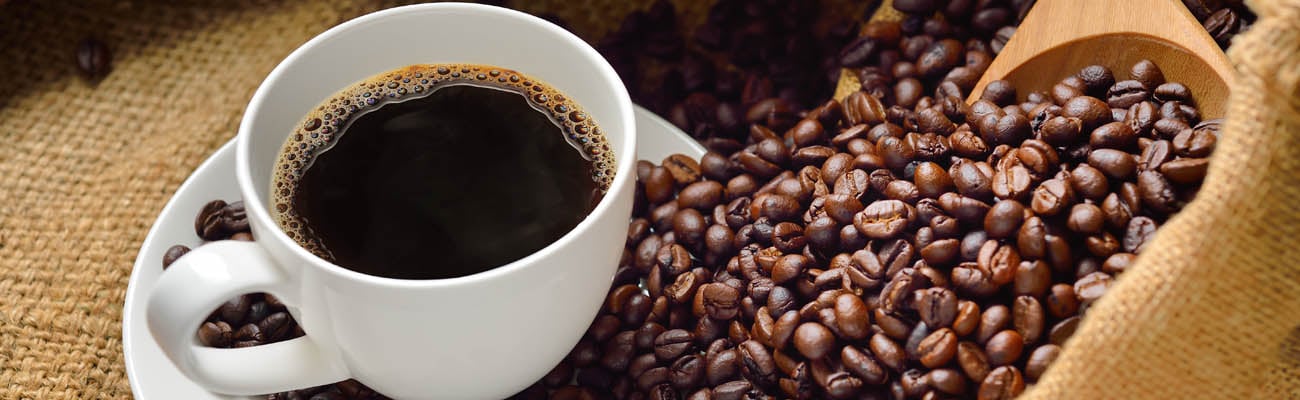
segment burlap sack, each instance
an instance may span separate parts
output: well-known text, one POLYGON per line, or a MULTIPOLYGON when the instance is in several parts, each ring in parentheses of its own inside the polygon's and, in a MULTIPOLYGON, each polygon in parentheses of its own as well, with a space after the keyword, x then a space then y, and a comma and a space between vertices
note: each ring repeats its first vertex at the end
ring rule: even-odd
MULTIPOLYGON (((70 2, 0 0, 0 399, 130 398, 121 346, 121 307, 132 263, 151 222, 182 180, 212 151, 234 135, 242 109, 259 82, 291 49, 328 27, 366 12, 398 5, 400 1, 311 1, 250 0, 230 2, 97 0, 70 2), (114 69, 104 80, 91 84, 77 75, 72 51, 84 36, 98 36, 114 50, 114 69)), ((1300 314, 1296 241, 1298 164, 1297 46, 1300 42, 1298 0, 1257 3, 1262 21, 1232 52, 1242 67, 1229 124, 1201 198, 1171 224, 1140 262, 1096 309, 1032 398, 1300 398, 1300 314)), ((526 10, 556 12, 584 37, 596 39, 612 28, 617 17, 646 6, 650 1, 513 1, 526 10)), ((709 2, 674 0, 688 27, 700 23, 709 2)))

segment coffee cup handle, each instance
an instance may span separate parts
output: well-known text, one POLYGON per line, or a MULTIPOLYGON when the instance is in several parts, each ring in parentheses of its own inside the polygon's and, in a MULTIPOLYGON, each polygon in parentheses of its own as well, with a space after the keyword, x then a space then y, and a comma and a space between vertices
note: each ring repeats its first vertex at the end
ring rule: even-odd
POLYGON ((227 300, 246 293, 263 292, 270 293, 293 304, 292 298, 283 295, 294 293, 287 277, 262 247, 253 242, 219 241, 198 247, 177 260, 160 276, 148 299, 146 315, 149 329, 164 352, 186 376, 208 390, 233 395, 259 395, 317 386, 347 379, 349 374, 345 366, 325 344, 306 336, 280 342, 245 348, 223 349, 204 347, 197 343, 197 328, 211 312, 227 300))

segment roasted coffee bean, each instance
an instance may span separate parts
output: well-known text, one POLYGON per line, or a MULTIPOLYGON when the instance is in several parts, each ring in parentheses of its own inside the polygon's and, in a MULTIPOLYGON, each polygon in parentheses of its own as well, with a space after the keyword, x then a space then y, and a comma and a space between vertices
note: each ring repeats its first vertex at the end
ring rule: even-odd
POLYGON ((1148 137, 1152 136, 1152 131, 1160 118, 1159 109, 1152 101, 1141 101, 1129 107, 1125 115, 1123 122, 1130 127, 1135 134, 1140 137, 1148 137))
POLYGON ((1107 103, 1111 108, 1128 109, 1134 105, 1144 101, 1148 99, 1150 95, 1149 88, 1145 87, 1140 81, 1134 80, 1127 80, 1118 82, 1107 90, 1107 103))
POLYGON ((985 163, 968 161, 963 159, 955 163, 950 167, 949 174, 956 188, 961 195, 977 199, 991 199, 993 195, 992 188, 992 181, 993 169, 985 163))
POLYGON ((786 349, 794 338, 796 330, 800 325, 800 312, 795 310, 791 310, 782 314, 775 322, 772 327, 770 339, 768 344, 774 348, 780 350, 786 349))
POLYGON ((1051 288, 1046 298, 1048 310, 1054 318, 1065 318, 1075 314, 1078 310, 1079 306, 1078 297, 1076 297, 1073 286, 1066 284, 1055 284, 1051 288))
POLYGON ((1102 271, 1112 275, 1124 272, 1136 259, 1136 255, 1131 253, 1115 253, 1108 257, 1102 264, 1102 271))
MULTIPOLYGON (((1153 123, 1152 128, 1156 137, 1164 139, 1173 139, 1178 133, 1191 128, 1189 122, 1178 118, 1165 118, 1161 115, 1158 120, 1153 123)), ((1176 110, 1168 110, 1172 112, 1176 112, 1176 110)), ((1162 109, 1161 113, 1165 112, 1162 109)))
POLYGON ((1109 69, 1103 66, 1097 65, 1092 65, 1083 68, 1076 76, 1083 82, 1087 95, 1095 97, 1102 97, 1110 87, 1115 84, 1115 77, 1109 69))
POLYGON ((1067 223, 1067 227, 1072 231, 1084 234, 1095 234, 1101 232, 1105 219, 1102 210, 1094 204, 1082 203, 1073 206, 1068 216, 1067 223))
POLYGON ((667 361, 675 359, 690 350, 693 346, 694 335, 689 331, 682 329, 672 329, 659 334, 654 340, 654 353, 657 359, 661 361, 667 361))
POLYGON ((717 152, 709 151, 701 158, 699 163, 702 175, 708 179, 720 182, 729 180, 735 175, 730 162, 727 157, 717 152))
POLYGON ((247 323, 234 332, 232 336, 233 343, 231 347, 247 347, 259 345, 265 342, 268 338, 263 333, 258 325, 253 323, 247 323))
POLYGON ((1179 206, 1177 196, 1172 186, 1164 175, 1156 171, 1143 171, 1138 174, 1137 179, 1138 190, 1142 200, 1142 204, 1149 209, 1166 214, 1176 210, 1179 206))
POLYGON ((1208 159, 1204 158, 1181 158, 1175 160, 1169 161, 1161 165, 1158 170, 1166 179, 1178 184, 1189 185, 1195 184, 1200 182, 1204 179, 1208 166, 1208 159))
MULTIPOLYGON (((637 349, 642 350, 653 350, 655 343, 655 339, 667 329, 660 324, 655 322, 647 322, 637 329, 634 338, 634 342, 637 349)), ((593 333, 593 337, 599 341, 602 341, 601 336, 593 333)), ((597 324, 593 323, 592 332, 597 324)), ((617 324, 612 329, 618 329, 617 324)), ((682 276, 693 275, 691 274, 685 274, 682 276)), ((608 337, 613 335, 602 335, 608 337)), ((598 318, 597 322, 601 322, 598 318)))
POLYGON ((287 339, 292 332, 291 329, 294 324, 290 316, 285 312, 277 312, 256 320, 256 325, 262 333, 265 340, 269 342, 275 342, 287 339))
MULTIPOLYGON (((653 391, 657 390, 656 386, 667 383, 671 377, 671 370, 667 367, 660 366, 651 368, 641 373, 636 379, 636 384, 638 389, 644 391, 653 391)), ((669 386, 668 391, 673 389, 669 386)))
POLYGON ((1016 99, 1016 90, 1010 82, 1003 80, 995 80, 988 83, 980 97, 983 100, 988 100, 1000 106, 1005 106, 1014 103, 1016 99))
POLYGON ((998 285, 993 283, 990 274, 982 270, 974 263, 967 262, 961 264, 953 269, 952 274, 952 281, 954 286, 962 293, 968 296, 979 298, 990 296, 998 290, 998 285))
POLYGON ((758 184, 754 177, 748 174, 742 174, 734 177, 729 180, 726 185, 725 192, 728 199, 733 202, 744 198, 746 202, 745 206, 748 207, 749 197, 755 193, 758 188, 758 184))
POLYGON ((905 352, 906 356, 909 360, 920 360, 921 356, 921 343, 933 332, 925 323, 916 323, 912 328, 903 344, 903 348, 905 352))
POLYGON ((879 200, 868 205, 860 212, 854 215, 853 224, 857 229, 868 237, 874 239, 889 239, 898 236, 911 224, 915 217, 914 208, 899 200, 879 200))
POLYGON ((195 221, 195 230, 198 236, 205 240, 219 240, 225 235, 233 232, 226 232, 222 223, 222 212, 228 204, 221 200, 213 200, 202 207, 195 221))
POLYGON ((722 185, 715 181, 701 181, 687 184, 679 194, 677 200, 679 208, 684 209, 694 209, 702 211, 710 210, 717 205, 721 203, 723 199, 724 189, 722 185))
POLYGON ((1011 319, 1010 311, 1006 306, 998 304, 987 308, 982 314, 976 336, 977 341, 981 343, 986 343, 992 336, 1000 331, 1007 326, 1011 319))
POLYGON ((777 369, 770 353, 765 346, 755 340, 751 340, 741 343, 739 347, 741 355, 740 361, 741 367, 741 372, 745 378, 752 382, 756 383, 760 386, 769 387, 775 383, 777 369))
MULTIPOLYGON (((707 220, 700 212, 692 208, 684 208, 677 211, 673 216, 671 221, 675 238, 677 242, 699 249, 704 243, 704 234, 707 227, 707 220)), ((674 256, 684 255, 684 261, 678 257, 670 259, 672 267, 683 266, 689 267, 689 253, 675 254, 674 256)), ((678 247, 683 251, 687 250, 679 244, 674 244, 669 252, 676 253, 678 247)), ((663 264, 664 267, 672 269, 668 264, 663 264)), ((679 273, 680 271, 674 270, 669 273, 679 273)))
POLYGON ((693 389, 697 387, 705 381, 705 370, 704 361, 700 360, 700 356, 691 354, 680 357, 669 366, 670 374, 669 381, 674 388, 681 390, 693 389))
POLYGON ((1026 215, 1026 209, 1021 203, 1015 200, 1001 200, 993 205, 985 216, 983 223, 984 228, 990 237, 997 238, 1004 238, 1012 236, 1018 230, 1026 215))
POLYGON ((878 333, 870 338, 868 345, 872 353, 881 364, 896 371, 902 371, 905 366, 906 356, 904 349, 888 337, 882 334, 878 333))
POLYGON ((1116 149, 1127 149, 1136 147, 1137 140, 1138 136, 1130 126, 1123 122, 1110 122, 1098 127, 1091 132, 1089 145, 1095 149, 1109 148, 1116 149))
POLYGON ((991 365, 996 366, 1008 365, 1014 363, 1020 356, 1024 346, 1025 341, 1021 334, 1014 330, 1004 330, 995 334, 989 338, 985 346, 985 352, 991 365))
POLYGON ((920 342, 917 350, 920 362, 928 368, 938 368, 946 364, 953 359, 956 354, 958 341, 957 336, 950 328, 942 328, 931 333, 920 342))
POLYGON ((252 295, 242 295, 231 299, 224 303, 217 309, 217 313, 222 320, 234 325, 239 325, 244 323, 247 315, 253 302, 252 295))
POLYGON ((931 198, 937 198, 944 193, 953 190, 954 186, 954 182, 947 171, 943 169, 940 165, 933 162, 923 162, 918 164, 914 173, 914 183, 917 191, 920 197, 931 198))
POLYGON ((641 181, 643 185, 646 198, 653 204, 660 204, 670 199, 674 192, 675 188, 675 181, 669 171, 665 168, 657 166, 651 170, 646 178, 641 181))
POLYGON ((739 376, 740 364, 738 351, 734 349, 729 349, 707 355, 705 370, 705 375, 707 380, 710 385, 718 385, 739 376))
POLYGON ((1031 344, 1036 343, 1042 335, 1045 328, 1045 315, 1041 305, 1036 298, 1029 296, 1017 296, 1013 304, 1013 324, 1015 331, 1019 333, 1025 343, 1031 344))
POLYGON ((1119 251, 1121 244, 1115 236, 1108 232, 1102 232, 1101 234, 1089 236, 1085 239, 1085 245, 1090 253, 1098 257, 1108 257, 1119 251))
POLYGON ((793 340, 794 347, 799 351, 799 353, 810 359, 819 359, 828 354, 835 343, 835 338, 833 333, 824 325, 814 322, 807 322, 798 326, 794 333, 793 340))
POLYGON ((1040 138, 1050 144, 1059 146, 1074 143, 1079 137, 1083 129, 1082 120, 1074 117, 1057 116, 1044 120, 1038 131, 1040 138))
POLYGON ((103 78, 111 69, 113 56, 108 46, 103 42, 95 38, 85 38, 78 45, 76 52, 76 56, 77 66, 83 76, 92 81, 97 81, 103 78))
POLYGON ((1047 344, 1036 348, 1030 355, 1026 362, 1025 371, 1025 377, 1031 380, 1038 380, 1047 369, 1057 358, 1061 352, 1061 348, 1057 345, 1051 344, 1047 344))
POLYGON ((1026 200, 1031 192, 1034 179, 1029 169, 1021 165, 1016 165, 997 169, 994 174, 992 180, 992 189, 995 195, 1000 199, 1026 200))
POLYGON ((963 341, 958 344, 957 356, 958 364, 967 377, 976 382, 982 381, 988 374, 991 368, 982 348, 978 344, 971 342, 963 341))
POLYGON ((224 348, 228 346, 232 340, 234 335, 232 328, 227 322, 219 320, 214 322, 205 322, 199 328, 197 336, 201 344, 208 347, 224 348))
POLYGON ((1041 216, 1055 216, 1059 213, 1064 212, 1069 206, 1074 204, 1075 199, 1074 188, 1071 184, 1066 182, 1061 179, 1049 179, 1034 190, 1034 199, 1030 204, 1035 213, 1041 216))
POLYGON ((755 388, 751 382, 743 380, 737 380, 721 384, 713 388, 714 397, 718 400, 741 400, 750 398, 755 388))
POLYGON ((1062 115, 1066 117, 1072 117, 1077 118, 1081 121, 1084 131, 1090 131, 1106 123, 1113 121, 1109 106, 1097 98, 1086 96, 1079 96, 1068 100, 1062 107, 1062 115))
POLYGON ((168 248, 163 255, 162 263, 163 269, 167 268, 178 259, 190 251, 190 248, 182 245, 175 245, 168 248))
POLYGON ((678 187, 683 187, 700 180, 701 174, 700 164, 694 158, 681 154, 674 154, 665 158, 661 164, 668 171, 675 181, 678 187))
POLYGON ((930 384, 925 373, 916 369, 909 369, 901 374, 896 382, 901 389, 905 397, 910 398, 918 398, 924 395, 930 388, 930 384))
POLYGON ((240 233, 248 231, 249 227, 246 213, 243 201, 237 201, 227 204, 221 211, 220 222, 224 231, 230 233, 240 233))
POLYGON ((842 348, 840 358, 842 364, 844 368, 861 379, 865 384, 872 385, 878 385, 886 382, 889 376, 888 372, 868 353, 863 351, 852 345, 847 345, 842 348))
POLYGON ((965 53, 964 47, 959 41, 952 39, 943 39, 934 42, 928 46, 917 60, 917 72, 923 76, 932 78, 944 74, 962 62, 962 57, 965 53))
POLYGON ((711 226, 706 230, 704 240, 705 247, 709 254, 720 256, 729 256, 735 253, 734 243, 735 236, 733 231, 725 225, 718 225, 716 224, 711 226))
POLYGON ((940 369, 934 369, 927 373, 926 380, 929 384, 929 386, 943 393, 954 395, 959 395, 965 393, 966 389, 966 378, 961 373, 954 369, 948 368, 942 368, 940 369))
POLYGON ((938 287, 934 287, 925 290, 920 296, 916 305, 917 311, 921 319, 926 325, 938 328, 952 326, 958 314, 958 300, 956 294, 949 289, 938 287))
POLYGON ((1196 128, 1179 132, 1172 140, 1173 149, 1177 155, 1184 157, 1205 157, 1211 154, 1216 144, 1218 136, 1218 124, 1217 120, 1212 120, 1199 123, 1196 128))
POLYGON ((985 203, 979 200, 949 192, 940 196, 938 203, 943 210, 965 224, 977 224, 982 223, 990 207, 985 203))
POLYGON ((1137 216, 1129 220, 1122 242, 1125 252, 1140 253, 1147 243, 1151 241, 1156 233, 1157 225, 1152 219, 1142 216, 1137 216))
POLYGON ((843 47, 840 52, 838 60, 840 65, 846 68, 857 68, 866 65, 870 59, 876 52, 877 45, 876 40, 866 36, 861 36, 843 47))
POLYGON ((621 317, 626 325, 631 326, 639 326, 646 320, 653 308, 653 301, 649 296, 639 293, 633 293, 624 304, 621 317))
POLYGON ((838 326, 838 330, 846 339, 859 340, 866 339, 871 332, 868 307, 859 297, 851 293, 844 293, 836 296, 834 309, 838 326))
POLYGON ((1148 60, 1140 60, 1131 67, 1129 77, 1142 83, 1145 87, 1154 89, 1165 83, 1165 79, 1161 70, 1156 64, 1148 60))
MULTIPOLYGON (((946 266, 955 262, 959 259, 960 247, 960 242, 956 239, 939 239, 928 244, 920 249, 920 254, 923 260, 928 263, 935 266, 946 266)), ((947 221, 953 221, 945 218, 947 221)))
POLYGON ((879 140, 876 145, 876 154, 880 156, 886 167, 896 171, 900 171, 915 158, 915 149, 908 141, 895 137, 884 137, 879 140))
POLYGON ((888 183, 883 191, 884 197, 888 199, 902 201, 906 203, 914 203, 920 199, 920 194, 916 187, 911 181, 901 179, 897 179, 888 183))
POLYGON ((1085 303, 1094 301, 1100 298, 1109 288, 1113 280, 1111 276, 1103 272, 1093 272, 1077 280, 1074 285, 1074 290, 1078 298, 1085 303))
POLYGON ((771 317, 778 317, 788 311, 797 309, 800 305, 798 304, 794 293, 784 286, 775 286, 769 293, 766 306, 771 317))
POLYGON ((954 332, 959 336, 966 336, 974 332, 979 324, 981 316, 979 306, 974 302, 966 300, 962 300, 958 302, 956 315, 951 326, 954 332))
MULTIPOLYGON (((687 271, 692 267, 691 253, 686 247, 680 244, 675 243, 665 246, 661 246, 655 257, 657 267, 670 278, 687 271)), ((687 212, 697 215, 684 217, 688 221, 679 223, 675 221, 674 225, 683 227, 679 230, 674 229, 675 237, 681 237, 680 241, 690 243, 694 247, 700 243, 702 234, 703 217, 693 210, 687 210, 687 212)), ((656 290, 651 293, 656 296, 660 293, 656 290)))
MULTIPOLYGON (((631 330, 621 332, 615 335, 608 341, 604 345, 603 351, 600 353, 599 360, 600 365, 612 371, 621 371, 625 370, 636 352, 635 343, 635 336, 636 332, 631 330)), ((583 366, 581 362, 575 358, 575 365, 579 366, 583 366)))
POLYGON ((1024 391, 1024 382, 1020 372, 1013 366, 1002 366, 996 368, 989 372, 988 376, 981 382, 977 395, 979 400, 1011 400, 1024 391))
POLYGON ((854 215, 861 211, 865 208, 861 201, 851 195, 843 193, 833 193, 826 196, 824 208, 826 214, 840 224, 849 224, 853 222, 854 215))
POLYGON ((1153 90, 1153 97, 1157 100, 1163 102, 1179 101, 1180 102, 1189 102, 1191 99, 1191 91, 1185 86, 1176 82, 1168 82, 1156 86, 1153 90))

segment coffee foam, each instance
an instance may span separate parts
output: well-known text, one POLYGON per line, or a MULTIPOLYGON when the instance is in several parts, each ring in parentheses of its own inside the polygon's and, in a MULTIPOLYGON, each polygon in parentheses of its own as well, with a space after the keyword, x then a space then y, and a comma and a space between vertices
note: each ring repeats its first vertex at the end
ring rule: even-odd
POLYGON ((292 205, 301 177, 317 155, 329 150, 351 121, 386 104, 421 98, 445 87, 457 85, 472 85, 510 91, 523 95, 531 106, 549 117, 566 134, 566 139, 581 155, 592 163, 593 178, 602 194, 607 191, 614 177, 615 160, 607 140, 598 126, 580 107, 557 90, 538 80, 516 71, 487 65, 469 64, 423 64, 408 66, 367 78, 337 92, 306 115, 286 141, 279 153, 272 177, 272 214, 283 231, 305 248, 326 259, 333 259, 332 255, 309 230, 308 226, 292 205))

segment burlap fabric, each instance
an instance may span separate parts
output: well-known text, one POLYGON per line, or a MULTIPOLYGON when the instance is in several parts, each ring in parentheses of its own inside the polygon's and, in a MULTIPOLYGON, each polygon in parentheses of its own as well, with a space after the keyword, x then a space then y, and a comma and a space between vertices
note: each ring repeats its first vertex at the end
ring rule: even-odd
MULTIPOLYGON (((151 222, 182 180, 211 152, 234 135, 242 109, 259 82, 283 56, 316 33, 354 16, 399 4, 393 1, 330 1, 144 2, 101 0, 66 2, 0 0, 0 399, 131 398, 121 352, 121 308, 132 262, 151 222), (113 47, 113 73, 92 84, 77 75, 73 54, 78 40, 95 35, 113 47)), ((1199 200, 1167 227, 1140 262, 1090 315, 1062 358, 1031 396, 1038 398, 1300 398, 1300 327, 1300 270, 1296 244, 1300 171, 1300 109, 1297 105, 1300 0, 1258 3, 1261 19, 1253 33, 1242 37, 1233 54, 1244 74, 1234 91, 1232 117, 1199 200)), ((523 10, 555 12, 583 37, 599 38, 614 25, 608 22, 650 2, 582 1, 515 1, 523 10)), ((709 2, 675 1, 688 27, 699 23, 709 2)))

